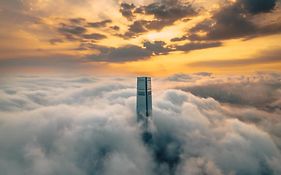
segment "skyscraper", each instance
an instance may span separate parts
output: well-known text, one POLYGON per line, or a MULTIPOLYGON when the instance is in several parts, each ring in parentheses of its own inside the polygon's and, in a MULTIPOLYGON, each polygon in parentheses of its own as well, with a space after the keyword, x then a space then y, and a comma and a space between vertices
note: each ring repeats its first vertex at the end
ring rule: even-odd
POLYGON ((148 120, 152 115, 152 99, 151 82, 151 78, 149 77, 138 77, 137 80, 137 113, 138 121, 141 121, 147 124, 148 120))

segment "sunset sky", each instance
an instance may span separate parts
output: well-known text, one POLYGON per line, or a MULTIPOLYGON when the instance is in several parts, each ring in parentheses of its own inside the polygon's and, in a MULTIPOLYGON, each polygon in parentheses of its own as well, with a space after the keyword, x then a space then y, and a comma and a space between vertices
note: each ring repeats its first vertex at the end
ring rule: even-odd
POLYGON ((281 175, 281 0, 0 0, 0 175, 281 175))
POLYGON ((260 0, 154 0, 132 0, 128 1, 110 0, 0 0, 0 7, 0 70, 1 74, 28 73, 72 73, 102 75, 140 75, 163 76, 179 73, 211 72, 218 74, 246 74, 261 71, 281 71, 281 1, 275 0, 264 1, 260 0))

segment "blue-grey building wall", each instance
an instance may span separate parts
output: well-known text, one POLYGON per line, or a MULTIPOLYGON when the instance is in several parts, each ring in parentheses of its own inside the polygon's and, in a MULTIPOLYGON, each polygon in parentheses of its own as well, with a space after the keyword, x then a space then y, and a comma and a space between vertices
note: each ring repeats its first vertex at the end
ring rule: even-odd
POLYGON ((138 77, 137 80, 137 112, 138 120, 148 120, 146 119, 152 116, 152 99, 151 82, 151 78, 149 77, 138 77))

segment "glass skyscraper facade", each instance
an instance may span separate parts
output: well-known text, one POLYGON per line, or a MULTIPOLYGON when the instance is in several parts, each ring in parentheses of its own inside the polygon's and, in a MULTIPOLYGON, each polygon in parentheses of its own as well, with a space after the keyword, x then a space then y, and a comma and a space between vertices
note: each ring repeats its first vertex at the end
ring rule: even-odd
POLYGON ((142 120, 142 121, 146 122, 148 118, 152 116, 152 99, 151 82, 151 78, 149 77, 138 77, 137 80, 137 113, 138 121, 142 120))

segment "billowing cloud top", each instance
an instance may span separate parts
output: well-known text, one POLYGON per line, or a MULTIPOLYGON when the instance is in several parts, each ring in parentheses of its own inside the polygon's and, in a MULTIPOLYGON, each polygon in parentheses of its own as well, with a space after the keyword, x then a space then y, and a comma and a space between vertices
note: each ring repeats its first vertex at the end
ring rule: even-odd
POLYGON ((237 71, 235 64, 237 60, 240 67, 263 70, 280 70, 280 36, 281 28, 280 19, 281 3, 277 0, 207 0, 194 1, 184 0, 132 0, 128 1, 104 0, 100 1, 96 0, 70 1, 59 0, 55 1, 49 0, 1 0, 0 5, 0 21, 4 27, 0 29, 0 72, 6 72, 21 71, 25 72, 68 71, 69 67, 80 72, 110 73, 117 70, 126 73, 171 74, 177 66, 180 71, 194 69, 191 71, 213 71, 215 65, 217 72, 226 71, 230 72, 237 71), (270 58, 259 61, 265 52, 270 54, 270 58), (176 59, 173 62, 170 58, 176 59))
POLYGON ((194 74, 178 74, 167 78, 153 79, 153 112, 152 141, 147 143, 142 140, 142 132, 136 121, 135 110, 135 79, 129 78, 95 78, 86 76, 72 77, 53 77, 23 76, 1 79, 0 94, 0 174, 11 175, 29 174, 34 175, 63 175, 67 174, 84 175, 144 175, 173 175, 182 175, 186 174, 195 175, 208 174, 212 175, 245 174, 249 175, 266 174, 280 175, 281 151, 280 86, 280 73, 259 73, 252 76, 216 76, 206 72, 201 72, 194 74))

